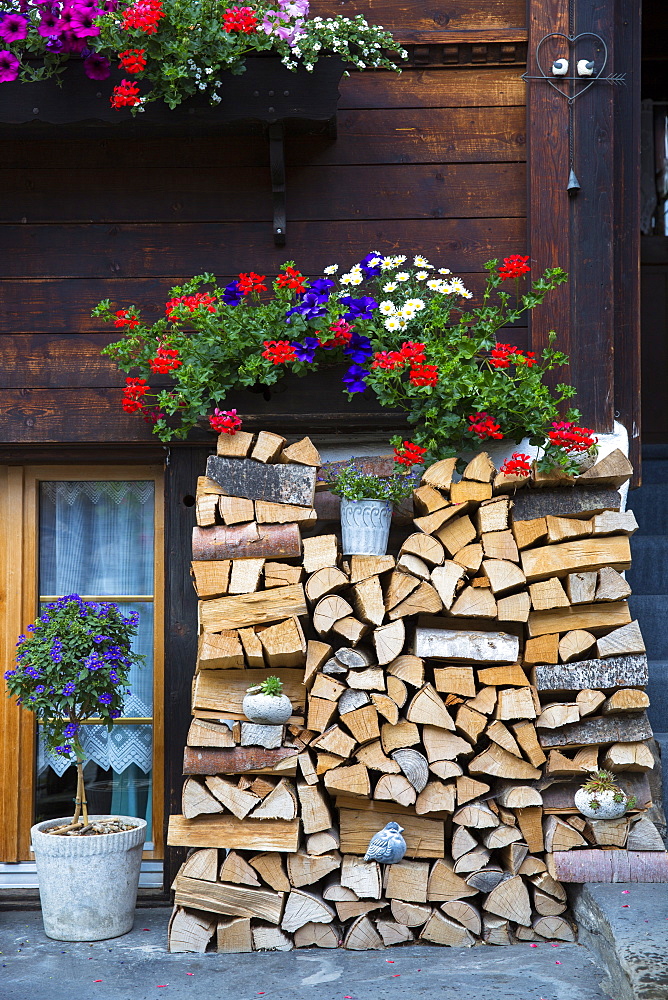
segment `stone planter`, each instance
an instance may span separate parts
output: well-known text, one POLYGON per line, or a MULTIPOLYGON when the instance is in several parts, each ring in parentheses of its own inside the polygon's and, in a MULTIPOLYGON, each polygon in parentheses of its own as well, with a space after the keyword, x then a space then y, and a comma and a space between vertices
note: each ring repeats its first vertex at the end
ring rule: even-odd
POLYGON ((623 797, 621 802, 614 801, 614 797, 618 792, 611 790, 607 790, 595 792, 580 788, 575 792, 574 801, 577 808, 585 817, 592 819, 617 819, 625 814, 628 804, 628 797, 622 793, 623 797), (593 801, 598 803, 597 809, 592 805, 593 801))
POLYGON ((386 553, 392 514, 392 506, 389 502, 380 500, 354 500, 342 499, 340 512, 342 532, 343 555, 382 555, 386 553))
MULTIPOLYGON (((67 823, 70 818, 45 821, 32 827, 31 839, 35 854, 45 934, 51 938, 64 941, 94 941, 117 937, 131 931, 133 924, 143 847, 146 833, 146 821, 133 817, 116 817, 127 823, 136 824, 132 830, 113 834, 83 837, 52 836, 42 831, 67 823)), ((88 816, 91 822, 112 818, 108 816, 88 816)))
POLYGON ((244 713, 251 722, 262 725, 282 725, 286 723, 293 713, 293 708, 289 698, 283 694, 278 696, 259 693, 248 693, 243 697, 242 708, 244 713))

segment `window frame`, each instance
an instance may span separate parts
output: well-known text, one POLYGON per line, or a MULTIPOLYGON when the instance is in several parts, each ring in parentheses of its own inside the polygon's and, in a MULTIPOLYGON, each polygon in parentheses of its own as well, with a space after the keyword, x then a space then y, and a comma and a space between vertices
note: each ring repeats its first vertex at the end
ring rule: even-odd
MULTIPOLYGON (((144 859, 162 859, 164 855, 163 834, 164 804, 164 618, 165 611, 164 548, 164 471, 159 465, 95 465, 87 464, 0 466, 0 596, 5 595, 1 645, 5 670, 13 662, 16 638, 38 614, 38 584, 39 485, 46 481, 127 481, 150 480, 154 482, 154 651, 153 700, 153 848, 143 852, 144 859)), ((31 861, 30 830, 33 820, 35 781, 35 741, 36 724, 33 714, 22 709, 3 692, 0 702, 0 762, 3 776, 0 791, 0 862, 31 861)))

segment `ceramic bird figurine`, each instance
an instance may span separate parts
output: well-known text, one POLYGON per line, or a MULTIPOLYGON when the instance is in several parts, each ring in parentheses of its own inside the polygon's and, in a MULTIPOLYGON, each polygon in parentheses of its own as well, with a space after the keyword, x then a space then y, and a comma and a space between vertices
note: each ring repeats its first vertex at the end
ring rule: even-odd
POLYGON ((398 823, 391 821, 371 838, 364 859, 366 861, 374 860, 386 864, 396 864, 402 860, 407 850, 407 844, 402 836, 403 828, 398 823))
POLYGON ((585 59, 580 59, 577 64, 577 71, 579 76, 592 76, 594 71, 594 67, 595 65, 594 61, 589 61, 585 59))
POLYGON ((552 74, 556 76, 564 76, 568 74, 569 63, 567 59, 563 58, 559 58, 553 63, 552 68, 552 74))

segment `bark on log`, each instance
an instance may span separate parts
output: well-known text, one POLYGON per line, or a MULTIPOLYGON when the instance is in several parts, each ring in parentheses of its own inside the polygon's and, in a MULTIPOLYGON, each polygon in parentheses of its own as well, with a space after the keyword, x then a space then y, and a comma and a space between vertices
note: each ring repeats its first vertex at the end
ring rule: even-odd
POLYGON ((192 537, 192 557, 194 561, 223 560, 245 558, 262 558, 266 559, 297 558, 301 556, 301 537, 297 524, 271 525, 259 525, 251 522, 238 526, 215 526, 207 528, 194 527, 192 537))

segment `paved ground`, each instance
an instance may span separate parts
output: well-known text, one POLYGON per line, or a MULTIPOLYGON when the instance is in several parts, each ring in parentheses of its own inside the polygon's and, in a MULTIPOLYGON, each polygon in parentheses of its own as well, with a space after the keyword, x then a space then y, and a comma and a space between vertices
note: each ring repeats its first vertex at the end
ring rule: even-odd
POLYGON ((584 947, 577 945, 519 945, 507 948, 483 947, 467 950, 422 946, 361 953, 310 950, 233 956, 201 955, 168 955, 165 950, 168 909, 138 910, 134 931, 122 938, 88 945, 61 943, 45 938, 39 912, 0 912, 0 1000, 229 1000, 399 1000, 611 1000, 611 995, 597 984, 605 977, 584 947))

